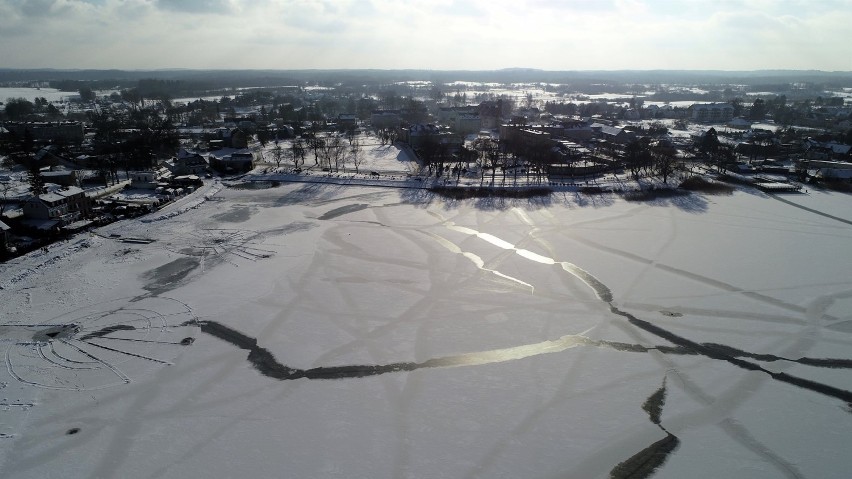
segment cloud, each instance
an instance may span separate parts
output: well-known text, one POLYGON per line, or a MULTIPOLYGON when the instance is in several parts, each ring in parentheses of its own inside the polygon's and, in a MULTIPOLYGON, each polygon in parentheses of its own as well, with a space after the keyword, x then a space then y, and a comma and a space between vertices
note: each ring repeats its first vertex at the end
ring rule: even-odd
POLYGON ((235 3, 228 0, 156 0, 156 5, 162 9, 185 13, 208 14, 223 14, 235 11, 235 3))
POLYGON ((847 27, 852 21, 852 1, 696 0, 604 0, 600 1, 506 0, 0 0, 0 64, 7 67, 109 68, 384 68, 483 69, 524 66, 546 69, 734 69, 785 68, 850 70, 847 27))

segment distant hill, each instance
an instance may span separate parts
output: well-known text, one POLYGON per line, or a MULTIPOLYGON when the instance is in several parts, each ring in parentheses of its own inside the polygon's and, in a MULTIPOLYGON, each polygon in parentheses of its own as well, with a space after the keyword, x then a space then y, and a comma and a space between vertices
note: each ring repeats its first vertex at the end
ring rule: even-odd
POLYGON ((538 82, 557 83, 605 83, 628 84, 636 83, 651 84, 735 84, 746 85, 804 83, 816 83, 831 87, 852 87, 852 72, 833 72, 810 70, 765 70, 743 71, 703 70, 641 70, 549 71, 530 68, 509 68, 489 71, 465 70, 452 71, 434 70, 379 70, 375 69, 347 70, 201 70, 175 69, 151 70, 94 70, 24 69, 0 69, 0 83, 23 82, 41 82, 65 80, 88 81, 115 80, 118 84, 143 79, 155 79, 203 82, 216 88, 243 86, 274 86, 310 83, 329 84, 378 84, 402 81, 429 80, 438 83, 458 81, 510 83, 534 83, 538 82))

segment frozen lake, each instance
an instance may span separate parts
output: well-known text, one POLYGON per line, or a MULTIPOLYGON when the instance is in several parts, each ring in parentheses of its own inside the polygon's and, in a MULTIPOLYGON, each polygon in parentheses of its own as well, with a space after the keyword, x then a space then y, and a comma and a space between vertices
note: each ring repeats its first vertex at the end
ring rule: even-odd
POLYGON ((852 466, 847 450, 852 436, 852 281, 849 250, 852 228, 848 196, 824 193, 776 198, 739 190, 731 196, 688 196, 635 204, 616 197, 556 193, 546 199, 449 202, 421 190, 287 183, 268 189, 209 187, 206 201, 188 199, 146 218, 122 222, 0 266, 3 306, 0 335, 7 366, 0 373, 0 472, 6 477, 185 477, 452 478, 653 477, 843 478, 852 466))
POLYGON ((31 102, 37 98, 42 97, 51 102, 59 101, 67 99, 70 95, 77 95, 77 92, 69 92, 51 88, 35 88, 13 87, 0 87, 0 102, 4 103, 11 98, 23 98, 31 102))

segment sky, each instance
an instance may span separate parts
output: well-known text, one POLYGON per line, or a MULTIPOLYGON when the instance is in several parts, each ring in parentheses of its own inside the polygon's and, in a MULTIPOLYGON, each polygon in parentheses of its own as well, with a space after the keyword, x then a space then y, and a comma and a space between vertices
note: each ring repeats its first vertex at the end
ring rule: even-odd
POLYGON ((547 70, 642 70, 663 69, 708 70, 810 69, 832 71, 852 71, 852 0, 336 0, 0 0, 0 68, 168 69, 392 69, 487 70, 507 68, 535 68, 547 70))

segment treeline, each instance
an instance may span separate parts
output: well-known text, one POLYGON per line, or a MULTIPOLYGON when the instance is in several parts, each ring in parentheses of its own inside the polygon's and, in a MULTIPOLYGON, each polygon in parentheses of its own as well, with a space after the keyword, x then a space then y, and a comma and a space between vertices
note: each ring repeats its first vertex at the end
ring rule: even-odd
POLYGON ((62 80, 53 80, 48 83, 50 87, 67 92, 77 92, 83 89, 100 90, 115 89, 132 88, 136 86, 137 81, 111 79, 86 81, 82 80, 73 80, 66 79, 62 80))
POLYGON ((207 93, 212 87, 211 83, 200 81, 174 80, 150 78, 135 80, 119 80, 115 79, 97 80, 57 80, 49 82, 50 87, 63 91, 73 92, 110 89, 121 90, 133 90, 144 98, 162 98, 166 99, 185 96, 192 96, 207 93))
POLYGON ((0 69, 0 83, 25 81, 40 82, 71 80, 92 82, 108 80, 129 87, 122 82, 132 82, 147 78, 208 83, 212 89, 243 87, 268 87, 309 83, 324 85, 364 85, 421 80, 428 80, 438 83, 462 81, 512 83, 554 83, 571 85, 582 91, 592 95, 599 85, 607 84, 608 93, 620 85, 651 84, 690 84, 694 85, 715 84, 745 85, 760 88, 765 85, 794 84, 810 83, 825 88, 852 87, 852 72, 796 71, 792 70, 736 71, 686 71, 666 70, 644 71, 548 71, 532 69, 516 69, 481 71, 391 70, 162 70, 140 71, 106 70, 26 70, 0 69))

